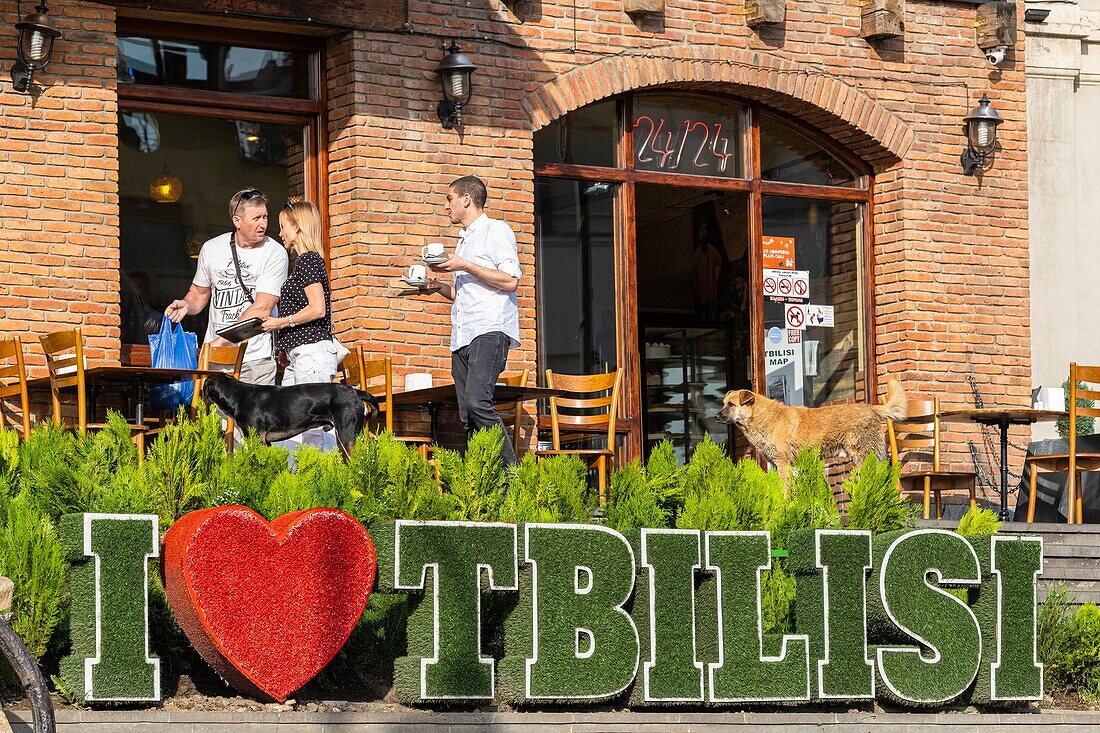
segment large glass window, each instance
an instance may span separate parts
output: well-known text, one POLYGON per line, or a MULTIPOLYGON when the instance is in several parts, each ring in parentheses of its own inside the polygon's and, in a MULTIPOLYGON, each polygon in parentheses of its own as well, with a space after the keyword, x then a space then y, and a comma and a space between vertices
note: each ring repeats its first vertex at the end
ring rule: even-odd
POLYGON ((766 195, 763 199, 763 235, 772 252, 782 251, 791 255, 783 268, 765 269, 765 280, 777 282, 775 290, 766 286, 764 307, 766 392, 788 404, 814 406, 835 402, 860 401, 865 368, 862 333, 863 309, 861 283, 863 233, 862 204, 766 195), (792 283, 788 292, 778 285, 781 277, 792 283), (776 276, 776 271, 798 273, 795 277, 776 276), (800 291, 799 281, 807 284, 807 292, 800 291), (788 314, 789 308, 796 308, 798 315, 788 314))
MULTIPOLYGON (((289 197, 320 201, 320 172, 316 166, 317 131, 321 123, 312 52, 246 46, 173 35, 177 25, 149 33, 135 20, 121 19, 117 47, 119 63, 119 169, 121 337, 123 344, 147 345, 147 334, 159 327, 160 315, 170 300, 184 296, 194 276, 198 252, 204 242, 233 228, 227 204, 234 191, 256 187, 270 198, 268 236, 276 237, 278 208, 289 197), (176 87, 168 97, 158 89, 162 87, 176 87), (214 102, 206 92, 221 92, 214 102)), ((200 334, 206 330, 206 312, 189 317, 184 326, 200 334)))
MULTIPOLYGON (((122 343, 143 343, 150 327, 159 327, 159 316, 170 301, 183 296, 193 279, 198 252, 204 242, 231 229, 228 201, 235 191, 256 186, 272 200, 268 236, 276 236, 278 207, 289 197, 304 197, 304 150, 306 130, 300 126, 263 123, 163 112, 121 112, 119 138, 120 253, 122 298, 122 343), (174 179, 179 188, 166 197, 159 191, 151 194, 151 187, 168 185, 164 179, 174 179)), ((185 328, 204 334, 206 311, 188 318, 185 328)))
POLYGON ((725 390, 750 388, 797 406, 870 400, 865 295, 870 175, 864 165, 837 146, 764 106, 700 92, 628 94, 569 114, 534 135, 540 366, 580 373, 600 371, 614 363, 602 355, 617 353, 625 368, 623 415, 630 418, 632 450, 646 450, 660 440, 669 439, 684 460, 704 437, 726 440, 730 454, 741 455, 748 447, 742 435, 713 419, 725 390))

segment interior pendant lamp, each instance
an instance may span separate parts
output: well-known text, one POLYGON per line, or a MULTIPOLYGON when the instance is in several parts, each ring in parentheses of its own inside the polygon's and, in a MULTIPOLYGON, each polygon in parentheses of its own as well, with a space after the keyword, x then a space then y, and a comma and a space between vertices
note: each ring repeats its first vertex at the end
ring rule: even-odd
POLYGON ((965 175, 981 175, 992 167, 993 157, 997 142, 997 128, 1004 120, 993 107, 987 95, 983 94, 978 107, 974 108, 964 119, 966 125, 967 147, 960 158, 965 175))
POLYGON ((183 190, 182 181, 170 173, 166 159, 160 176, 155 179, 150 183, 149 190, 150 195, 153 200, 158 203, 175 203, 180 199, 183 190))
POLYGON ((469 102, 472 92, 472 75, 477 68, 461 50, 453 39, 447 53, 436 70, 439 75, 443 93, 443 97, 438 106, 437 113, 444 129, 450 130, 462 125, 462 109, 469 102))
POLYGON ((51 59, 54 41, 62 35, 49 16, 47 6, 43 2, 36 6, 35 11, 24 16, 16 25, 18 32, 18 44, 17 48, 18 60, 12 67, 11 77, 14 90, 21 93, 30 93, 35 73, 48 65, 51 59))

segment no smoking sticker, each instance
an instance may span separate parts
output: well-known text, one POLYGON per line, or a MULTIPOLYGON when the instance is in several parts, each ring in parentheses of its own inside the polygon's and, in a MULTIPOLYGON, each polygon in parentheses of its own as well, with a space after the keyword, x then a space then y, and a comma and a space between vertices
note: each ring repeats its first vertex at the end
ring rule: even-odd
POLYGON ((802 330, 806 329, 806 313, 805 306, 798 304, 787 304, 785 308, 785 317, 786 325, 787 329, 802 330))
POLYGON ((765 297, 774 302, 787 302, 804 303, 809 299, 809 275, 808 271, 774 269, 764 269, 763 274, 763 288, 765 297))

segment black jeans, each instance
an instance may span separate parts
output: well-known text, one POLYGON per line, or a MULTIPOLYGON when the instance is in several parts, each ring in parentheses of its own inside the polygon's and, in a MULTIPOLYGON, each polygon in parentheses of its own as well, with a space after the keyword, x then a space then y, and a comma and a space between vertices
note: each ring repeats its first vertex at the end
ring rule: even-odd
POLYGON ((459 415, 469 438, 477 429, 500 427, 503 437, 502 459, 505 466, 517 463, 511 440, 501 418, 494 408, 494 386, 505 367, 511 338, 501 332, 491 332, 477 337, 469 345, 452 352, 452 374, 456 387, 459 415))

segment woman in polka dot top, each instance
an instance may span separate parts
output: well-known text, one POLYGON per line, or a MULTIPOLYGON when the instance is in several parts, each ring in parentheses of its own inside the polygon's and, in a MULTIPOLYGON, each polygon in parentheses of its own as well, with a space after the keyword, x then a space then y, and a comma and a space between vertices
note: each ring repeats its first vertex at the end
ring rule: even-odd
MULTIPOLYGON (((282 380, 282 386, 306 383, 331 382, 338 368, 336 347, 332 339, 330 291, 323 254, 320 217, 317 208, 308 201, 293 202, 287 201, 279 215, 280 235, 285 247, 296 255, 295 262, 281 290, 278 306, 279 316, 265 318, 263 324, 264 331, 276 331, 275 349, 285 353, 289 361, 282 380)), ((296 449, 298 444, 309 444, 328 449, 336 448, 334 436, 318 428, 280 443, 287 449, 296 449)))

